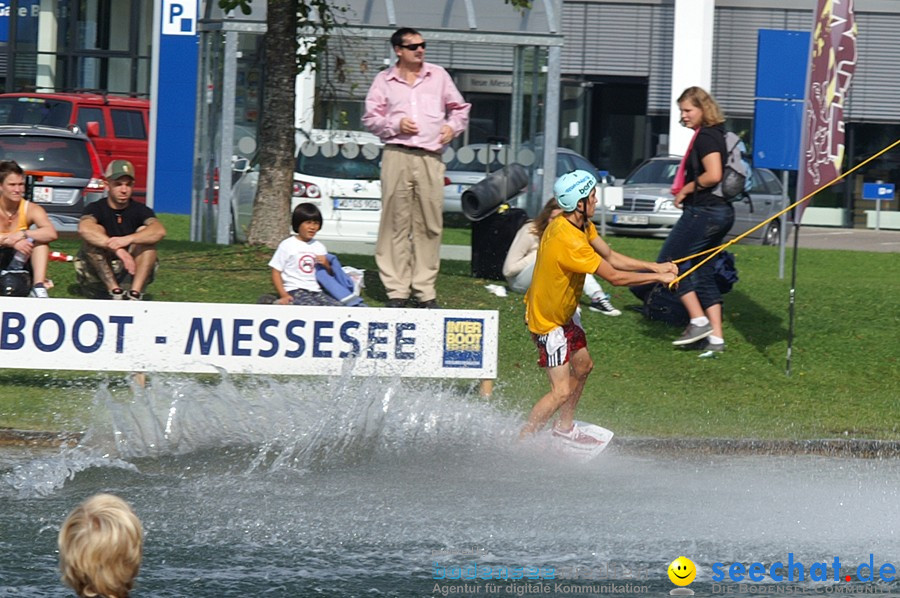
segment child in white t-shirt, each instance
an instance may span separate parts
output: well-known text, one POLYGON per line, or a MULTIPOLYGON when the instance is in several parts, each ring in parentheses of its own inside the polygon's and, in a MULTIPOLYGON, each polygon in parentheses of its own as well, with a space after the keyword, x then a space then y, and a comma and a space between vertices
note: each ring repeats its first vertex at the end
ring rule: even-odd
POLYGON ((360 296, 357 285, 344 271, 336 256, 328 253, 324 245, 314 238, 322 225, 322 214, 313 203, 300 203, 294 210, 292 216, 292 228, 297 235, 286 238, 280 243, 269 263, 272 270, 272 279, 277 295, 273 302, 277 304, 354 306, 365 306, 360 296))

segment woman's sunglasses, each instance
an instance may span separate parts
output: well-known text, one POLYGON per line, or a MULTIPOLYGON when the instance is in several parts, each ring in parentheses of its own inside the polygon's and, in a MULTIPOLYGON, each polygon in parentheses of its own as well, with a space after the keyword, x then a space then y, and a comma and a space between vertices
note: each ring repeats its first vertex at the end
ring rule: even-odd
POLYGON ((404 44, 400 44, 400 47, 404 48, 411 51, 416 51, 420 47, 424 50, 426 47, 426 42, 420 42, 422 43, 404 44))

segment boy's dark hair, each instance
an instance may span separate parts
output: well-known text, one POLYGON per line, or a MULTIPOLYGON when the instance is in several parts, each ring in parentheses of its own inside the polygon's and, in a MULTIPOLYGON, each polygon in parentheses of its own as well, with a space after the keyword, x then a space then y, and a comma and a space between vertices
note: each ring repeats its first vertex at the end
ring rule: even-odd
POLYGON ((0 162, 0 183, 4 182, 9 174, 17 174, 24 177, 24 171, 17 162, 10 160, 5 160, 0 162))
POLYGON ((396 47, 401 46, 404 42, 404 36, 411 35, 421 35, 418 31, 412 28, 404 27, 400 28, 393 33, 391 37, 391 41, 392 47, 396 47))
POLYGON ((295 233, 299 232, 299 227, 303 222, 310 221, 316 221, 321 227, 323 221, 321 212, 316 205, 308 202, 297 204, 292 214, 292 229, 295 233))

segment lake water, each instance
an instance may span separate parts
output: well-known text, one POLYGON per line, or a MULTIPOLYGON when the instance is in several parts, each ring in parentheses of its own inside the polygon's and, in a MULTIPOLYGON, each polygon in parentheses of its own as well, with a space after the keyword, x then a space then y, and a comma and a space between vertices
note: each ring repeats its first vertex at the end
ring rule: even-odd
POLYGON ((339 378, 326 382, 262 379, 238 386, 226 377, 212 383, 177 377, 153 377, 148 389, 98 389, 89 432, 78 447, 65 449, 3 449, 0 453, 0 595, 65 596, 58 579, 56 541, 60 523, 73 506, 94 492, 114 492, 130 501, 146 527, 145 560, 133 596, 473 596, 666 595, 674 588, 665 571, 670 561, 684 554, 700 568, 692 589, 699 595, 755 595, 772 592, 900 595, 899 583, 864 583, 855 578, 859 563, 900 565, 900 461, 807 456, 692 456, 688 454, 637 454, 614 444, 598 460, 579 464, 515 439, 521 420, 468 393, 438 383, 339 378), (753 587, 715 578, 715 563, 727 572, 729 564, 788 562, 789 557, 807 567, 805 581, 791 584, 767 579, 753 587), (827 561, 828 582, 810 581, 810 566, 827 561), (834 582, 833 558, 841 560, 840 582, 834 582))

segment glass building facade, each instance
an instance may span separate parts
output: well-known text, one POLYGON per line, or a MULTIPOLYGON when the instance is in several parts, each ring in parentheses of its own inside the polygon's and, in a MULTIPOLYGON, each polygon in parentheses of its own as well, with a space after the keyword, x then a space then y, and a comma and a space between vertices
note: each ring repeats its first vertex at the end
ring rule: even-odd
POLYGON ((7 0, 5 9, 0 4, 0 80, 3 92, 24 91, 95 91, 145 97, 149 95, 153 3, 140 0, 7 0))

